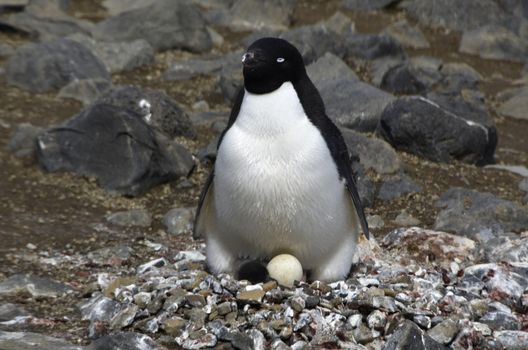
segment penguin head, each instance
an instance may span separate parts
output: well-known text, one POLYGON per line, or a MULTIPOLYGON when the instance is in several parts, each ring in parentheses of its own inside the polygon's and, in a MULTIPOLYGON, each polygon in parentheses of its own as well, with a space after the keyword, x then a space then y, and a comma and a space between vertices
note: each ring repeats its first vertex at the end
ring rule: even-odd
POLYGON ((297 49, 287 41, 282 39, 267 37, 258 40, 251 44, 242 58, 243 67, 244 83, 246 90, 251 93, 259 94, 263 94, 271 92, 277 89, 285 82, 295 82, 306 74, 303 58, 297 49))

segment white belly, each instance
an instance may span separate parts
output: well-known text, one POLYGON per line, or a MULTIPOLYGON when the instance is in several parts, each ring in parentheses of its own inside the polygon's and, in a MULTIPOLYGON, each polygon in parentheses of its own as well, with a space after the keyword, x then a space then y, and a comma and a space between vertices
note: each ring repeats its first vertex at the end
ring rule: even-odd
POLYGON ((230 249, 242 257, 270 257, 281 252, 288 252, 296 256, 307 269, 317 265, 345 241, 349 242, 351 237, 357 233, 357 221, 355 212, 344 184, 339 178, 336 166, 320 132, 306 117, 292 85, 286 82, 278 91, 263 95, 246 94, 237 120, 225 135, 218 152, 215 168, 214 189, 214 202, 216 221, 215 235, 230 249))

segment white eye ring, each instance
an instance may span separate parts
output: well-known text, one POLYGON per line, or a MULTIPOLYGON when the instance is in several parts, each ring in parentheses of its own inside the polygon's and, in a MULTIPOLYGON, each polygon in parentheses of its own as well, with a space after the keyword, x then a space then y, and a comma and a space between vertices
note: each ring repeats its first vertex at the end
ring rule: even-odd
POLYGON ((285 59, 284 58, 280 57, 275 60, 279 63, 281 63, 285 61, 285 59))

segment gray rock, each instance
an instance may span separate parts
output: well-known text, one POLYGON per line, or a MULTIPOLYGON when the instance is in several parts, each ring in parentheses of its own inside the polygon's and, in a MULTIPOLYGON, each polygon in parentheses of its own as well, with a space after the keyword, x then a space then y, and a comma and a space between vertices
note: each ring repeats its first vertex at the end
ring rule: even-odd
POLYGON ((116 349, 125 350, 164 350, 166 348, 156 343, 153 339, 146 335, 132 332, 121 332, 113 334, 106 335, 91 343, 85 350, 112 350, 116 349))
POLYGON ((433 229, 442 231, 453 232, 477 240, 483 243, 506 232, 515 231, 520 231, 528 228, 528 208, 523 207, 513 202, 499 198, 490 193, 480 192, 459 188, 452 188, 441 195, 440 199, 435 204, 436 206, 443 209, 438 213, 433 229))
POLYGON ((130 325, 134 320, 134 319, 138 313, 139 309, 138 305, 132 304, 127 305, 114 315, 110 321, 109 324, 110 329, 114 330, 118 330, 126 327, 130 325))
POLYGON ((129 71, 142 66, 150 64, 154 62, 154 50, 150 44, 144 39, 133 40, 126 42, 111 42, 97 41, 83 34, 68 35, 68 39, 78 42, 86 47, 103 62, 110 73, 115 73, 125 71, 129 71))
POLYGON ((102 5, 107 11, 110 16, 115 16, 127 11, 134 10, 150 6, 158 0, 103 0, 102 5))
POLYGON ((489 263, 470 266, 464 269, 464 274, 459 284, 459 287, 471 291, 477 291, 485 288, 487 292, 493 299, 511 307, 517 307, 526 288, 528 288, 528 263, 511 263, 508 265, 489 263))
POLYGON ((0 6, 3 7, 23 7, 28 5, 30 0, 0 0, 0 6))
POLYGON ((167 0, 159 0, 148 6, 127 11, 97 23, 93 31, 93 35, 95 39, 104 41, 125 42, 144 39, 156 50, 183 49, 195 52, 204 52, 210 50, 212 46, 212 42, 202 15, 195 6, 187 2, 167 0))
POLYGON ((408 320, 404 320, 396 331, 388 338, 383 350, 412 349, 422 349, 433 350, 448 349, 448 348, 427 335, 414 323, 408 320))
POLYGON ((15 52, 15 48, 12 46, 6 43, 0 43, 0 58, 6 58, 12 56, 15 52))
POLYGON ((342 6, 349 10, 360 11, 369 11, 382 9, 391 5, 398 0, 343 0, 342 6))
POLYGON ((394 57, 401 58, 405 57, 404 51, 399 42, 392 37, 385 34, 378 35, 374 34, 352 34, 354 35, 349 35, 344 38, 343 37, 344 53, 346 57, 352 59, 373 60, 385 57, 394 57))
POLYGON ((404 210, 398 214, 394 220, 394 223, 399 226, 407 227, 412 226, 416 226, 420 224, 421 222, 420 220, 414 217, 405 210, 404 210))
POLYGON ((310 64, 328 52, 333 53, 339 56, 343 56, 344 51, 343 40, 341 36, 329 30, 323 25, 311 25, 307 26, 303 26, 292 29, 277 36, 291 42, 299 51, 303 57, 305 64, 310 64))
POLYGON ((166 213, 163 218, 163 223, 167 230, 168 234, 179 235, 191 232, 193 225, 194 216, 194 212, 193 208, 173 208, 166 213))
POLYGON ((173 63, 169 69, 163 75, 164 79, 169 80, 185 80, 193 78, 200 75, 214 74, 231 75, 242 70, 241 59, 242 55, 242 51, 236 51, 222 56, 211 58, 201 59, 191 59, 184 61, 180 61, 173 63))
POLYGON ((2 303, 4 304, 0 304, 0 322, 3 322, 12 320, 18 317, 23 317, 31 315, 22 307, 16 304, 6 303, 2 303))
POLYGON ((328 52, 311 64, 307 66, 307 71, 308 75, 316 87, 323 86, 337 79, 342 78, 348 80, 358 80, 358 78, 354 71, 343 61, 332 53, 328 52))
POLYGON ((395 65, 386 71, 382 78, 380 85, 381 88, 392 93, 407 94, 423 94, 427 89, 426 82, 423 82, 420 77, 420 73, 411 65, 406 62, 404 63, 395 65))
POLYGON ((106 218, 108 222, 114 225, 123 226, 129 226, 150 227, 152 220, 151 214, 145 209, 132 209, 132 210, 116 212, 109 215, 106 218))
POLYGON ((457 259, 462 261, 474 259, 476 247, 476 243, 470 239, 439 231, 434 231, 413 227, 408 229, 402 228, 392 231, 382 239, 381 245, 390 249, 407 250, 408 257, 412 257, 419 261, 425 261, 432 258, 441 266, 448 268, 453 260, 457 259))
POLYGON ((521 262, 528 263, 528 238, 516 239, 512 239, 505 237, 498 237, 500 238, 491 240, 490 243, 485 245, 486 261, 493 262, 509 261, 510 262, 521 262))
POLYGON ((394 38, 404 46, 416 49, 430 48, 430 45, 425 36, 419 29, 418 27, 412 26, 405 20, 401 20, 388 26, 383 32, 394 38))
POLYGON ((518 62, 524 62, 528 54, 528 44, 514 33, 504 27, 495 25, 489 25, 469 31, 464 32, 460 44, 459 51, 465 53, 476 55, 486 59, 507 60, 518 62))
POLYGON ((342 79, 337 79, 326 83, 320 83, 319 90, 325 104, 327 115, 340 126, 366 132, 370 132, 376 129, 385 106, 395 99, 393 96, 373 86, 358 80, 342 79))
POLYGON ((137 270, 138 274, 143 274, 150 271, 154 269, 161 268, 168 265, 168 261, 164 258, 158 258, 138 266, 137 270))
POLYGON ((528 192, 528 178, 525 178, 519 182, 518 188, 523 191, 526 192, 528 192))
POLYGON ((461 2, 457 0, 437 0, 433 1, 413 0, 403 0, 397 5, 401 8, 405 9, 410 16, 416 19, 422 24, 426 26, 443 27, 458 31, 475 29, 491 23, 498 23, 506 20, 507 17, 495 1, 491 0, 465 0, 461 2))
POLYGON ((528 120, 528 87, 522 87, 511 92, 511 96, 498 107, 497 111, 499 114, 523 120, 528 120))
POLYGON ((92 263, 100 265, 119 265, 129 260, 134 252, 134 251, 131 247, 124 245, 115 245, 117 246, 105 247, 92 251, 87 254, 87 257, 92 263))
POLYGON ((293 0, 273 0, 265 2, 254 0, 235 0, 227 11, 223 15, 216 24, 226 26, 232 30, 236 31, 259 30, 284 30, 289 27, 295 4, 293 0))
POLYGON ((10 152, 14 153, 15 156, 20 157, 33 157, 35 153, 35 143, 38 135, 44 132, 43 128, 35 126, 29 123, 22 123, 17 125, 16 129, 11 138, 7 146, 10 152))
POLYGON ((61 7, 61 1, 38 1, 32 0, 23 12, 16 13, 0 18, 0 24, 7 27, 27 34, 43 42, 63 37, 76 32, 85 33, 89 33, 93 27, 93 23, 70 16, 61 7))
POLYGON ((385 139, 397 149, 408 151, 433 161, 445 162, 454 159, 470 163, 485 164, 492 161, 497 141, 495 125, 490 125, 481 121, 481 114, 459 115, 447 110, 431 100, 416 96, 402 97, 388 105, 382 113, 378 130, 385 139))
POLYGON ((197 155, 200 160, 203 161, 209 161, 214 162, 217 156, 217 147, 219 139, 219 136, 217 136, 205 147, 199 151, 197 155))
POLYGON ((406 174, 400 174, 386 181, 384 181, 379 190, 377 197, 385 201, 394 199, 400 197, 405 194, 421 192, 422 190, 420 186, 406 174))
POLYGON ((428 331, 427 330, 427 335, 433 339, 438 342, 446 345, 450 343, 456 335, 458 331, 457 323, 452 319, 448 318, 435 326, 428 331))
POLYGON ((387 315, 384 313, 378 310, 374 310, 374 311, 370 313, 367 317, 367 324, 369 328, 379 330, 383 330, 386 324, 387 320, 387 315))
POLYGON ((83 303, 79 306, 81 313, 82 320, 90 320, 92 325, 99 321, 109 322, 114 316, 122 310, 122 305, 116 301, 106 297, 101 294, 97 294, 89 300, 83 303))
POLYGON ((170 138, 178 136, 194 137, 195 133, 189 118, 187 114, 176 104, 178 103, 161 91, 147 89, 137 86, 129 85, 123 86, 114 86, 109 92, 104 94, 97 100, 96 104, 108 104, 132 111, 143 117, 147 124, 153 126, 170 138))
POLYGON ((80 350, 87 349, 83 346, 75 345, 63 339, 48 336, 36 333, 28 332, 14 332, 0 331, 0 349, 13 350, 27 350, 31 349, 48 350, 80 350))
POLYGON ((371 169, 381 175, 395 174, 402 169, 402 164, 398 155, 390 145, 384 141, 376 138, 366 136, 352 130, 342 129, 341 131, 350 153, 351 158, 358 158, 365 170, 371 169))
POLYGON ((58 94, 58 98, 70 98, 82 102, 84 106, 88 106, 94 102, 104 94, 110 90, 112 85, 110 81, 103 79, 83 79, 81 80, 74 80, 69 83, 62 88, 61 89, 58 94))
POLYGON ((54 41, 38 44, 28 44, 21 47, 15 53, 8 61, 6 65, 6 76, 8 83, 33 92, 43 92, 59 88, 76 79, 99 78, 109 80, 110 77, 103 63, 84 46, 71 40, 65 39, 59 39, 54 41))
POLYGON ((9 295, 19 293, 28 293, 34 297, 50 297, 54 298, 69 292, 73 289, 64 284, 57 282, 45 277, 40 277, 28 274, 15 274, 3 280, 0 284, 0 295, 9 295))
POLYGON ((528 348, 528 332, 518 331, 505 330, 501 331, 494 332, 494 341, 497 345, 496 349, 521 350, 528 348))
POLYGON ((91 106, 59 127, 50 129, 39 137, 37 143, 37 158, 43 169, 51 172, 61 170, 72 171, 82 175, 94 176, 102 188, 132 196, 140 194, 156 185, 188 174, 194 165, 193 157, 183 146, 168 139, 162 134, 153 129, 137 114, 130 110, 123 109, 109 104, 99 103, 91 106))
POLYGON ((330 17, 319 22, 317 24, 339 35, 346 35, 355 32, 355 25, 353 21, 347 16, 341 12, 337 11, 330 17))
POLYGON ((479 320, 479 322, 486 324, 494 331, 509 330, 521 330, 520 321, 513 314, 499 311, 492 311, 494 312, 489 312, 482 316, 479 320))

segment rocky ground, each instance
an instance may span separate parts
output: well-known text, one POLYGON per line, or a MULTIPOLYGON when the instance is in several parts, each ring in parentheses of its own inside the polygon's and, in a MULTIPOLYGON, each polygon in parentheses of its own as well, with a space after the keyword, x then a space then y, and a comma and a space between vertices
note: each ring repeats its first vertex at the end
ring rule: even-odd
POLYGON ((370 0, 295 1, 221 0, 160 1, 0 0, 0 204, 0 349, 196 349, 206 347, 247 349, 328 348, 375 349, 527 349, 528 340, 528 5, 521 1, 495 0, 370 0), (300 282, 290 289, 278 286, 274 281, 253 285, 227 275, 213 276, 206 271, 203 242, 191 239, 192 220, 199 192, 215 156, 215 142, 225 123, 236 89, 241 84, 240 55, 249 42, 264 35, 278 35, 294 43, 304 55, 309 74, 324 98, 329 116, 341 127, 349 148, 373 238, 360 241, 360 262, 347 280, 333 283, 300 282))

